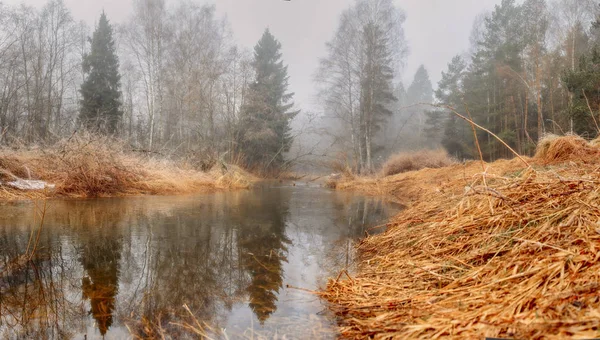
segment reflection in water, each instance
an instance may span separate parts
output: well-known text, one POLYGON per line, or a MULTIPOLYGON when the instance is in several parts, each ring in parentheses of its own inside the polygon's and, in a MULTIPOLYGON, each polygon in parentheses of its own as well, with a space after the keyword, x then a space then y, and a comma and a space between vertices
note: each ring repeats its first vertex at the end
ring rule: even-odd
POLYGON ((82 278, 82 296, 84 300, 90 300, 91 308, 90 312, 95 320, 101 335, 105 335, 113 321, 113 314, 115 307, 115 301, 118 291, 118 282, 121 244, 120 239, 109 235, 104 235, 92 238, 86 237, 81 246, 80 259, 83 269, 87 275, 82 278))
POLYGON ((287 261, 286 257, 290 241, 285 235, 285 228, 288 217, 290 191, 274 190, 267 202, 259 199, 252 200, 250 204, 245 205, 236 217, 241 220, 246 220, 240 231, 240 238, 239 242, 243 265, 252 278, 247 288, 249 298, 249 306, 252 310, 262 325, 276 310, 277 295, 283 284, 283 262, 287 261))
POLYGON ((167 333, 173 337, 197 335, 189 326, 212 328, 214 333, 225 327, 228 338, 254 335, 259 332, 301 337, 308 334, 331 335, 329 321, 318 313, 324 308, 316 298, 285 286, 315 289, 342 267, 350 267, 353 261, 352 242, 395 210, 379 201, 312 187, 277 187, 266 185, 249 191, 185 197, 159 197, 116 199, 50 201, 38 251, 32 262, 15 261, 27 248, 29 233, 34 224, 32 204, 0 205, 0 338, 42 338, 55 339, 75 337, 118 339, 130 335, 127 326, 140 337, 154 337, 167 333))

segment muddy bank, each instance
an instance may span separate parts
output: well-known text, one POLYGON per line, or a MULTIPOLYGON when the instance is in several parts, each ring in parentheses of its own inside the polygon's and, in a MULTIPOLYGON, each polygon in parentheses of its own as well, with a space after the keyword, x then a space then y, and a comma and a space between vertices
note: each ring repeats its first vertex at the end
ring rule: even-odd
POLYGON ((390 194, 410 202, 409 208, 392 219, 386 232, 364 239, 359 246, 360 260, 358 273, 351 277, 343 276, 330 280, 322 294, 339 318, 340 333, 347 338, 473 338, 494 337, 523 338, 597 338, 600 325, 600 233, 600 175, 597 145, 572 136, 541 141, 535 158, 525 160, 529 166, 519 160, 501 161, 483 165, 477 162, 433 170, 424 170, 378 179, 361 179, 336 183, 339 189, 354 189, 373 194, 390 194))
POLYGON ((200 171, 182 162, 176 162, 159 157, 151 157, 147 154, 127 151, 123 143, 103 137, 75 136, 67 140, 60 142, 50 147, 38 148, 0 148, 0 198, 5 200, 58 197, 98 197, 187 194, 228 189, 248 188, 257 179, 234 165, 220 164, 208 172, 200 171), (28 185, 39 190, 29 190, 28 185))

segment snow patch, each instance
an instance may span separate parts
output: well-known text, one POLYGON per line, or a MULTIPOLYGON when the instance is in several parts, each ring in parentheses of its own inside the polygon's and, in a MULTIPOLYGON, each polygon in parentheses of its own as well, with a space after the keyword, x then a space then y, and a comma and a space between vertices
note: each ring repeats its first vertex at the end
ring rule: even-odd
POLYGON ((56 185, 50 184, 44 181, 36 180, 30 180, 18 179, 11 182, 6 182, 6 186, 7 185, 20 190, 35 190, 54 189, 56 185))

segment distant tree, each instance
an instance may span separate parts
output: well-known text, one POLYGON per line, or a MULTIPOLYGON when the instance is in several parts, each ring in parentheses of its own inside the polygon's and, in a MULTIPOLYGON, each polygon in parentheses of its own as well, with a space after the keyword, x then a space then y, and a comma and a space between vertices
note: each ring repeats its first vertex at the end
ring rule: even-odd
POLYGON ((403 83, 402 82, 398 82, 394 88, 394 95, 396 98, 395 106, 398 108, 402 108, 406 106, 407 104, 407 93, 403 83))
POLYGON ((413 81, 407 90, 407 99, 409 104, 426 103, 431 103, 433 100, 433 89, 432 84, 430 80, 429 75, 424 65, 421 65, 415 73, 413 81))
POLYGON ((280 44, 267 28, 254 49, 254 58, 252 65, 255 70, 255 81, 250 86, 246 98, 246 102, 241 111, 241 120, 239 128, 239 146, 250 167, 257 168, 266 171, 276 170, 284 165, 284 153, 290 150, 293 139, 291 132, 290 122, 299 112, 291 110, 293 106, 291 100, 294 94, 287 92, 288 84, 287 66, 283 64, 280 44))
POLYGON ((112 28, 105 14, 101 14, 98 26, 93 34, 90 53, 84 56, 83 63, 83 70, 87 76, 81 86, 81 91, 82 96, 80 112, 80 119, 83 125, 89 130, 112 134, 116 133, 123 114, 121 110, 121 99, 119 63, 115 50, 115 45, 112 28))
POLYGON ((428 72, 422 64, 417 70, 411 83, 407 90, 406 99, 407 103, 410 107, 406 108, 407 118, 407 130, 404 134, 407 141, 412 141, 417 148, 423 148, 425 144, 430 144, 430 140, 426 139, 427 131, 425 131, 427 106, 421 105, 417 105, 423 103, 433 103, 433 89, 428 72))

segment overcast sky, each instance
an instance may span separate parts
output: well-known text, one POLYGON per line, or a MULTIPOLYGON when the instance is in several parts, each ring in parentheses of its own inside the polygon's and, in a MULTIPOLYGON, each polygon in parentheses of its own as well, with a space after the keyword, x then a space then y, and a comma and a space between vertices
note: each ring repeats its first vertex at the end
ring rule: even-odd
MULTIPOLYGON (((337 26, 339 14, 346 8, 352 4, 354 0, 293 0, 289 1, 277 0, 218 0, 207 2, 216 4, 218 11, 228 17, 235 37, 240 44, 251 49, 258 40, 267 26, 282 44, 284 61, 289 65, 290 90, 296 93, 295 100, 299 108, 311 110, 319 110, 313 99, 314 95, 312 77, 317 67, 319 58, 325 56, 325 42, 331 39, 337 26)), ((407 87, 420 63, 425 65, 435 86, 447 64, 454 55, 464 52, 468 48, 470 31, 474 17, 484 11, 492 9, 501 0, 396 0, 397 4, 405 11, 407 19, 404 26, 406 38, 410 51, 402 77, 407 87)), ((113 23, 122 23, 131 13, 131 0, 65 0, 66 5, 71 9, 76 20, 83 20, 93 26, 103 8, 113 23)), ((22 3, 38 6, 44 4, 47 0, 3 0, 4 3, 12 5, 22 3)), ((178 0, 167 0, 168 5, 178 0)), ((195 0, 202 4, 206 0, 195 0)))

